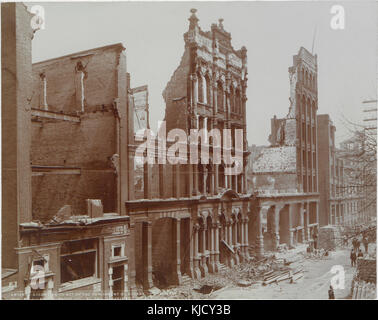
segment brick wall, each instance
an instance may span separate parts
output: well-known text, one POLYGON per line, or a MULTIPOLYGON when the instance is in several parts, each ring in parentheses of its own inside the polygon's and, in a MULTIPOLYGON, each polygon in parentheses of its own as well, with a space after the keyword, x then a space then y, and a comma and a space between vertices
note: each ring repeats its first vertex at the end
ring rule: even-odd
POLYGON ((86 75, 84 80, 85 102, 86 107, 90 108, 94 106, 109 105, 113 104, 113 99, 117 96, 116 79, 117 75, 116 70, 118 63, 118 57, 121 46, 117 44, 96 50, 91 50, 59 58, 49 60, 33 64, 33 92, 32 107, 39 108, 40 83, 40 74, 45 73, 47 84, 47 102, 50 110, 57 111, 62 111, 66 113, 71 113, 76 111, 80 111, 75 104, 75 69, 78 62, 82 63, 86 75))
POLYGON ((166 108, 165 119, 167 123, 167 132, 171 129, 175 128, 179 128, 186 129, 186 99, 180 100, 174 100, 188 96, 188 80, 190 69, 190 52, 188 48, 184 51, 180 64, 173 74, 171 78, 163 92, 163 97, 166 103, 166 108))
POLYGON ((266 173, 264 174, 259 174, 255 175, 255 188, 258 189, 274 191, 274 190, 283 191, 289 191, 295 188, 297 184, 297 175, 294 173, 266 173))
POLYGON ((294 146, 296 145, 297 131, 297 120, 295 119, 286 119, 285 124, 285 145, 294 146))
POLYGON ((112 111, 88 113, 82 116, 81 124, 63 121, 53 122, 46 122, 41 126, 35 122, 32 129, 32 144, 31 155, 32 165, 59 166, 72 166, 81 168, 81 175, 58 175, 54 174, 32 177, 32 189, 33 199, 32 203, 33 219, 37 219, 45 222, 52 218, 63 205, 68 204, 72 206, 73 214, 84 214, 86 210, 85 199, 92 198, 101 199, 104 206, 104 212, 116 212, 116 178, 109 159, 116 152, 115 119, 112 111))
MULTIPOLYGON (((83 214, 86 210, 85 199, 90 198, 102 199, 105 212, 117 212, 116 200, 117 194, 116 177, 110 159, 117 151, 116 120, 114 108, 114 99, 119 98, 118 111, 122 122, 126 122, 127 107, 125 99, 126 95, 126 69, 124 56, 119 52, 123 50, 122 44, 115 44, 33 64, 33 93, 32 107, 39 108, 39 99, 41 83, 40 74, 44 73, 47 83, 47 102, 49 110, 65 113, 73 113, 82 109, 76 103, 76 69, 79 61, 85 74, 84 83, 84 111, 81 115, 81 123, 64 121, 44 120, 40 122, 33 122, 31 157, 32 165, 80 167, 81 175, 66 174, 62 175, 53 174, 33 177, 32 182, 33 206, 33 218, 43 221, 49 220, 63 205, 68 204, 72 206, 73 214, 83 214)), ((127 125, 122 123, 120 131, 120 145, 125 147, 119 151, 120 164, 119 173, 122 177, 122 184, 123 194, 127 195, 127 185, 125 171, 127 167, 124 160, 126 155, 126 136, 127 125)))
POLYGON ((355 279, 361 281, 376 283, 376 261, 375 259, 363 258, 358 258, 357 261, 357 267, 355 279))
POLYGON ((330 120, 328 115, 317 115, 318 127, 317 135, 318 147, 318 154, 319 160, 318 166, 319 174, 318 189, 320 194, 319 213, 319 220, 320 226, 328 225, 329 221, 329 202, 328 202, 330 194, 330 160, 329 162, 330 154, 330 129, 329 124, 330 120))

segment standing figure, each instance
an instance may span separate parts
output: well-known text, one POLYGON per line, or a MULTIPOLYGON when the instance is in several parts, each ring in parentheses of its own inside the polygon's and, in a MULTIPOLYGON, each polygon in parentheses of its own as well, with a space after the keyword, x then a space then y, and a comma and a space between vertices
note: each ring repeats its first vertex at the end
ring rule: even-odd
POLYGON ((335 298, 334 291, 332 286, 331 285, 328 291, 329 299, 334 300, 335 298))
POLYGON ((351 251, 350 257, 351 261, 351 265, 352 267, 355 266, 356 262, 356 254, 353 248, 351 251))
POLYGON ((368 244, 369 244, 368 240, 366 236, 364 236, 362 241, 365 249, 365 253, 368 253, 368 244))

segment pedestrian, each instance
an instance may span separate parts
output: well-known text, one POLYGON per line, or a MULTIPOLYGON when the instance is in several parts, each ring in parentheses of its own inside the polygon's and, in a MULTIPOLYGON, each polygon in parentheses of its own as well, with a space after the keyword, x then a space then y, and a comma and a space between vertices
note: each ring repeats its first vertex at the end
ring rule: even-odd
POLYGON ((360 250, 360 245, 361 243, 359 239, 357 237, 356 242, 356 251, 360 250))
POLYGON ((356 250, 356 239, 357 238, 353 237, 352 242, 353 249, 356 250))
POLYGON ((346 235, 344 235, 343 238, 343 244, 344 246, 348 246, 348 239, 346 235))
POLYGON ((334 300, 335 298, 334 291, 332 286, 331 285, 328 291, 328 293, 329 299, 334 300))
POLYGON ((360 250, 359 248, 357 257, 363 257, 363 253, 361 249, 360 250))
POLYGON ((353 248, 351 251, 350 257, 351 261, 351 265, 352 267, 355 266, 356 262, 356 254, 353 248))
POLYGON ((365 249, 365 253, 368 253, 368 244, 369 244, 368 240, 366 236, 365 235, 362 241, 365 249))
POLYGON ((315 251, 317 248, 317 242, 318 236, 316 231, 314 229, 313 235, 314 247, 315 251))

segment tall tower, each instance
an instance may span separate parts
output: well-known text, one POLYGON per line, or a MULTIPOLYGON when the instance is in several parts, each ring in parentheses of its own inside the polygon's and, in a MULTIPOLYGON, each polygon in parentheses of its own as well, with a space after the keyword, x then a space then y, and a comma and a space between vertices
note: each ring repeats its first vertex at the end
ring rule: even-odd
MULTIPOLYGON (((166 116, 167 130, 178 128, 182 129, 189 135, 191 129, 221 129, 231 129, 234 136, 234 129, 243 129, 243 169, 240 175, 225 175, 225 163, 213 164, 211 156, 212 152, 212 141, 210 141, 210 164, 189 165, 186 169, 185 184, 189 187, 183 191, 183 195, 200 194, 214 195, 223 189, 231 189, 238 193, 246 193, 246 180, 245 169, 247 162, 246 116, 247 60, 247 50, 243 46, 239 51, 233 48, 231 42, 231 35, 224 29, 223 19, 219 19, 219 23, 211 25, 211 31, 204 32, 198 25, 199 20, 196 15, 196 9, 192 9, 189 21, 189 30, 184 34, 185 50, 179 66, 168 83, 163 93, 166 104, 166 116)), ((232 148, 235 148, 235 139, 232 139, 232 148)))
POLYGON ((297 153, 297 174, 298 182, 302 187, 304 193, 313 193, 318 191, 317 134, 318 87, 317 86, 317 55, 313 55, 302 46, 297 55, 293 55, 293 65, 289 67, 290 83, 290 108, 286 123, 293 130, 286 130, 286 140, 290 140, 293 145, 296 145, 297 153))

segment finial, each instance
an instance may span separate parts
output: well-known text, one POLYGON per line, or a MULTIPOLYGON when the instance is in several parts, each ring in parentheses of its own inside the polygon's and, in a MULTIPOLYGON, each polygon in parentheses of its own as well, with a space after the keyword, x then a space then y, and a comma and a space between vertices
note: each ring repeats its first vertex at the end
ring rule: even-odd
POLYGON ((196 25, 197 27, 197 23, 199 20, 196 16, 197 9, 193 8, 190 11, 192 14, 190 18, 188 19, 190 22, 190 29, 195 27, 196 25))
POLYGON ((219 23, 219 26, 222 30, 223 28, 223 23, 224 19, 223 18, 219 18, 221 19, 218 19, 219 23))

